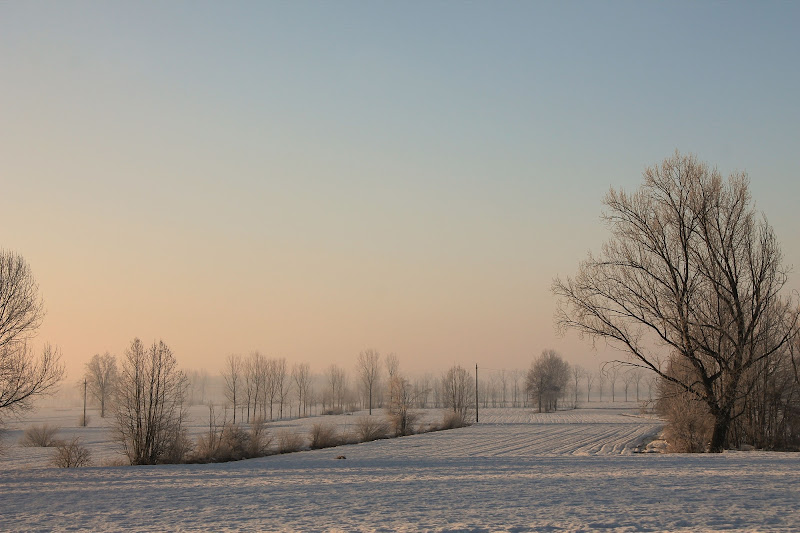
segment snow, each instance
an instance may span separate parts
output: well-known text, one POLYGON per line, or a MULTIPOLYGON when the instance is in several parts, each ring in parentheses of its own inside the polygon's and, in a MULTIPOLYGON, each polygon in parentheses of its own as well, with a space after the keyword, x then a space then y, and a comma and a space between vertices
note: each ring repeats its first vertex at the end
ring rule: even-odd
MULTIPOLYGON (((659 421, 640 415, 629 405, 543 414, 521 409, 491 409, 481 412, 481 423, 467 428, 225 464, 61 469, 45 467, 51 450, 18 447, 13 442, 27 421, 8 432, 6 457, 0 460, 0 530, 118 530, 419 531, 675 531, 684 530, 795 531, 800 529, 800 455, 762 452, 733 452, 715 455, 637 454, 632 451, 659 431, 659 421)), ((64 434, 93 435, 91 446, 111 457, 108 428, 65 428, 64 434)), ((282 422, 276 426, 301 432, 320 420, 352 425, 354 417, 340 416, 282 422)), ((75 410, 36 416, 65 427, 78 421, 75 410)))

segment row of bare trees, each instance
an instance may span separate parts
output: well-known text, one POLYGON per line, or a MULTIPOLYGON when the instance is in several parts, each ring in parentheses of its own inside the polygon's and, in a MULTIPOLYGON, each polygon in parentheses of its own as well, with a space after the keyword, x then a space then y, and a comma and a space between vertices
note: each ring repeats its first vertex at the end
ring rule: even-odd
MULTIPOLYGON (((267 358, 257 351, 246 357, 234 354, 227 357, 223 373, 226 389, 226 396, 233 408, 233 419, 235 424, 237 407, 248 422, 253 418, 274 420, 275 416, 275 406, 278 405, 278 418, 283 418, 285 405, 287 405, 295 376, 288 373, 286 358, 267 358)), ((300 393, 305 392, 300 388, 300 393)))

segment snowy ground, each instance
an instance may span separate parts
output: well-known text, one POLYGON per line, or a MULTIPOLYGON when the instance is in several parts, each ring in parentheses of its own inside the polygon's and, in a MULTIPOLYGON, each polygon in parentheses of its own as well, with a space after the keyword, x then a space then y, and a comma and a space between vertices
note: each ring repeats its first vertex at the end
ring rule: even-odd
MULTIPOLYGON (((0 464, 0 530, 101 530, 396 531, 622 531, 711 530, 800 531, 800 455, 757 452, 735 452, 716 455, 631 454, 636 445, 658 430, 658 421, 636 415, 636 410, 607 407, 542 414, 520 409, 488 410, 481 414, 481 423, 469 428, 225 464, 146 467, 99 467, 64 470, 44 467, 18 457, 35 449, 11 447, 0 464)), ((282 423, 302 430, 305 421, 282 423)), ((95 445, 102 446, 101 427, 95 445)))

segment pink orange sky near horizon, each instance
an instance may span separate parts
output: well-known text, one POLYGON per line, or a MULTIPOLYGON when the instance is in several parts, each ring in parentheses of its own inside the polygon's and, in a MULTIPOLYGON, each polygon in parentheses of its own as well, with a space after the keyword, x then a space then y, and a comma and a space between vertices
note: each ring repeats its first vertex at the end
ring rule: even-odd
MULTIPOLYGON (((334 363, 352 370, 359 351, 369 348, 396 353, 407 373, 441 372, 453 364, 523 370, 545 348, 559 349, 569 361, 592 368, 621 354, 554 331, 552 278, 574 274, 588 250, 598 250, 608 235, 599 218, 608 187, 637 188, 643 170, 680 150, 729 172, 748 170, 754 199, 776 230, 789 264, 800 264, 797 157, 800 89, 798 5, 575 3, 412 4, 216 2, 4 3, 0 7, 0 247, 21 254, 34 270, 48 313, 35 341, 58 344, 73 382, 94 353, 122 354, 133 338, 167 341, 183 366, 218 372, 227 354, 253 352, 310 364, 315 373, 334 363)), ((795 273, 787 289, 800 287, 795 273)))

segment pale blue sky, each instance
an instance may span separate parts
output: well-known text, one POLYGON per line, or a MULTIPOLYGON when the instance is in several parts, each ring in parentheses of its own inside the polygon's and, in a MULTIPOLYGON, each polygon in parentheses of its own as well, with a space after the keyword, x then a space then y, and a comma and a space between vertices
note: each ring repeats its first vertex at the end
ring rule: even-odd
POLYGON ((224 354, 254 349, 323 367, 330 361, 350 365, 365 346, 398 353, 410 371, 438 370, 455 362, 526 368, 532 355, 552 345, 572 359, 595 365, 584 343, 554 336, 549 286, 553 276, 572 274, 588 249, 598 249, 607 233, 599 224, 602 197, 610 186, 636 188, 643 170, 679 150, 693 153, 724 171, 748 170, 755 200, 776 228, 789 262, 800 266, 798 239, 800 84, 800 3, 601 2, 326 2, 14 2, 0 4, 0 245, 25 255, 37 276, 50 313, 39 337, 60 344, 73 370, 98 351, 120 352, 133 336, 165 338, 185 365, 216 369, 224 354))

